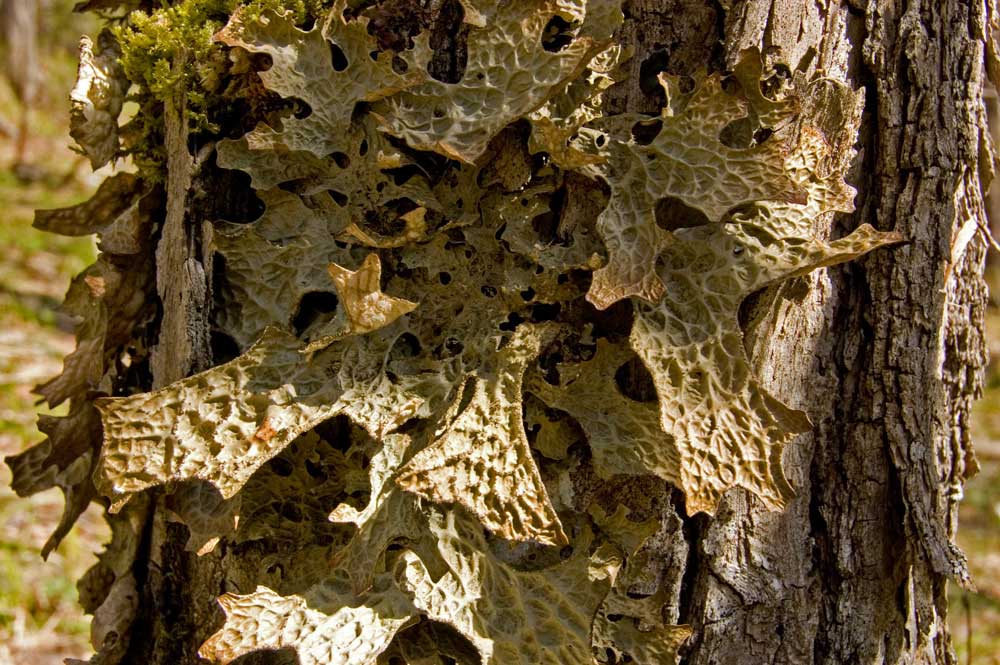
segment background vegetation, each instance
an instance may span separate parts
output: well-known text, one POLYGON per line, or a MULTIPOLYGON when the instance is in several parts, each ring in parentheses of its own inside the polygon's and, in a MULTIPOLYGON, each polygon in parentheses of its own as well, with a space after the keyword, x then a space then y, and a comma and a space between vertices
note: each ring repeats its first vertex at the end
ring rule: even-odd
MULTIPOLYGON (((88 18, 70 14, 72 1, 49 0, 42 37, 45 86, 37 107, 31 111, 30 159, 41 179, 25 183, 12 173, 13 139, 0 134, 0 455, 16 454, 42 438, 34 424, 40 409, 30 387, 59 373, 62 357, 73 348, 72 321, 57 311, 71 277, 92 261, 97 253, 92 239, 51 236, 30 228, 34 209, 69 205, 85 199, 106 174, 91 174, 85 160, 71 151, 68 133, 68 94, 75 74, 77 37, 93 28, 88 18)), ((92 507, 47 563, 37 553, 61 516, 62 495, 56 490, 19 500, 9 488, 10 472, 4 465, 0 469, 0 665, 61 663, 63 658, 88 656, 88 623, 77 606, 75 582, 94 561, 94 554, 108 534, 97 506, 92 507)), ((959 542, 968 555, 978 592, 964 592, 952 585, 951 626, 961 664, 1000 665, 1000 265, 993 265, 990 276, 994 295, 988 323, 993 361, 986 394, 977 407, 974 436, 982 472, 968 484, 961 512, 959 542)), ((21 109, 7 81, 0 79, 0 127, 14 123, 21 109)))

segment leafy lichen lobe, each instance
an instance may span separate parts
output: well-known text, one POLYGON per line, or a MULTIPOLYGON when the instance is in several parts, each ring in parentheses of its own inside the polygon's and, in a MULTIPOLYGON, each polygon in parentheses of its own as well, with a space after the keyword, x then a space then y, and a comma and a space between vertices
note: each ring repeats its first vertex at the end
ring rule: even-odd
MULTIPOLYGON (((598 479, 653 475, 680 488, 689 512, 714 512, 724 493, 738 487, 776 511, 794 496, 780 467, 782 446, 809 427, 807 416, 770 395, 751 370, 737 314, 746 295, 781 280, 849 260, 900 238, 865 227, 832 242, 818 232, 834 213, 852 211, 853 190, 844 181, 861 112, 861 96, 842 84, 798 76, 778 100, 762 94, 760 56, 747 51, 726 86, 722 74, 701 74, 689 90, 661 75, 666 102, 658 116, 602 115, 601 98, 629 53, 614 41, 622 16, 618 0, 461 2, 468 61, 454 82, 435 79, 428 33, 390 48, 377 36, 386 12, 354 10, 346 3, 186 0, 148 14, 135 12, 115 30, 116 47, 84 50, 76 131, 95 164, 117 152, 116 100, 98 105, 87 92, 136 84, 141 104, 185 107, 193 130, 215 146, 215 168, 244 171, 265 210, 249 223, 213 219, 214 282, 213 334, 230 342, 237 357, 155 391, 139 392, 131 368, 148 363, 151 269, 163 160, 151 157, 141 177, 116 175, 81 207, 39 214, 39 224, 61 233, 101 233, 103 256, 72 288, 67 303, 80 316, 79 343, 62 376, 39 389, 51 402, 72 401, 65 423, 47 421, 48 441, 9 462, 24 492, 60 485, 68 499, 56 542, 97 492, 126 520, 151 487, 164 486, 172 512, 191 530, 190 548, 204 554, 224 540, 239 553, 271 548, 254 579, 230 580, 234 592, 220 597, 226 624, 202 646, 201 656, 224 664, 254 650, 295 648, 302 663, 377 663, 394 654, 420 654, 420 664, 473 652, 481 663, 576 665, 615 653, 639 663, 669 662, 690 630, 649 619, 659 614, 624 594, 617 577, 654 530, 628 518, 625 506, 576 506, 569 465, 589 465, 598 479), (243 135, 221 138, 212 119, 235 93, 253 88, 269 102, 243 135), (443 625, 455 639, 428 647, 425 637, 443 625), (672 205, 676 220, 697 213, 697 223, 662 223, 672 205), (837 104, 805 104, 820 93, 837 104)), ((155 157, 158 119, 151 114, 130 149, 155 157)), ((132 590, 122 559, 135 553, 114 541, 110 584, 132 590)), ((116 602, 107 587, 97 589, 97 604, 116 602)), ((111 663, 116 645, 94 644, 111 663)))

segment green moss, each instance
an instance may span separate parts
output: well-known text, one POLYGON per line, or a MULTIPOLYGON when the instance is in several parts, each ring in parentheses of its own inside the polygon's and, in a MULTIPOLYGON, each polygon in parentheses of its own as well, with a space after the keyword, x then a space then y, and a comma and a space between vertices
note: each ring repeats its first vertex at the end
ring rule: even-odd
MULTIPOLYGON (((163 7, 150 13, 134 10, 124 22, 113 29, 122 51, 121 63, 129 81, 140 88, 134 99, 144 108, 152 108, 154 100, 161 103, 184 94, 189 123, 193 132, 218 132, 218 127, 211 120, 213 110, 220 102, 218 93, 220 76, 226 66, 224 48, 213 41, 214 34, 225 25, 232 13, 240 7, 248 19, 256 18, 266 11, 292 14, 298 24, 319 17, 328 3, 323 0, 254 0, 244 3, 233 0, 184 0, 176 4, 163 7)), ((135 119, 132 144, 128 151, 148 177, 152 175, 164 161, 162 114, 149 114, 135 119)))
MULTIPOLYGON (((212 36, 222 25, 232 8, 231 0, 186 0, 181 3, 146 14, 140 11, 133 12, 125 23, 114 29, 122 50, 122 64, 129 79, 157 99, 163 101, 182 91, 187 91, 198 87, 197 70, 191 63, 203 62, 216 47, 212 41, 212 36), (176 66, 183 56, 185 64, 181 67, 176 66)), ((191 108, 196 121, 204 109, 191 108)))

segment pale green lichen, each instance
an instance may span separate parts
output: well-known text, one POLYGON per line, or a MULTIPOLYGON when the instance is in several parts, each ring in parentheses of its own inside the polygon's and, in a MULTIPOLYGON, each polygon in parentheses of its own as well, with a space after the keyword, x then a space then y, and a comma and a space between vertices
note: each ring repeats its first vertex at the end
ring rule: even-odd
MULTIPOLYGON (((165 487, 165 504, 190 530, 189 549, 205 554, 221 541, 232 544, 225 583, 244 592, 220 597, 227 622, 200 650, 221 664, 260 649, 294 648, 302 663, 375 663, 399 656, 428 664, 471 652, 483 665, 517 663, 570 665, 628 657, 639 663, 670 663, 690 628, 663 624, 664 597, 630 598, 628 586, 651 555, 643 546, 659 525, 632 521, 625 505, 579 507, 570 467, 596 483, 626 476, 656 476, 682 490, 688 512, 713 512, 725 492, 738 487, 770 509, 781 509, 793 494, 781 469, 781 449, 809 420, 768 393, 751 370, 736 313, 745 296, 757 289, 900 240, 865 226, 833 242, 818 232, 834 213, 851 211, 854 192, 844 181, 860 116, 860 96, 841 84, 798 77, 779 100, 762 94, 760 55, 744 53, 726 87, 720 74, 700 74, 689 92, 661 76, 667 101, 659 116, 601 115, 601 98, 629 54, 612 37, 623 16, 617 0, 463 2, 469 61, 453 83, 431 77, 429 38, 417 34, 412 49, 393 54, 378 47, 385 7, 355 14, 345 0, 324 11, 320 2, 186 0, 148 14, 134 13, 116 29, 123 70, 146 110, 182 98, 192 130, 208 137, 234 80, 263 92, 249 102, 257 125, 240 138, 218 141, 218 167, 245 171, 265 210, 250 224, 214 220, 213 333, 232 342, 234 359, 153 391, 139 392, 134 367, 147 362, 158 190, 148 183, 163 175, 157 114, 141 114, 141 137, 127 148, 147 160, 143 178, 115 175, 87 204, 39 215, 38 226, 67 234, 101 233, 102 258, 73 284, 66 306, 81 316, 78 350, 67 358, 65 374, 39 389, 52 402, 72 400, 68 417, 44 421, 49 440, 9 461, 18 492, 62 487, 68 508, 49 550, 97 491, 110 500, 118 526, 135 517, 149 487, 165 487), (600 310, 621 303, 635 315, 612 322, 600 310), (690 217, 672 225, 656 218, 663 207, 690 217), (270 56, 269 69, 253 73, 249 53, 270 56), (643 377, 650 379, 644 396, 620 376, 643 377)), ((121 649, 102 637, 127 630, 135 589, 123 536, 112 542, 114 569, 90 581, 106 663, 121 649)), ((80 133, 100 160, 118 142, 102 115, 80 133)), ((88 91, 118 65, 89 55, 88 91)))

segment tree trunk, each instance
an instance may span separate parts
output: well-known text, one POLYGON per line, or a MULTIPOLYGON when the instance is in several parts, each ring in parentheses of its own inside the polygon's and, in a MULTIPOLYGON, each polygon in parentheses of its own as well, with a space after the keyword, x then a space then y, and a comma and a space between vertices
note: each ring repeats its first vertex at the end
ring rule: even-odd
MULTIPOLYGON (((604 113, 659 113, 665 101, 656 74, 702 77, 704 71, 732 71, 746 49, 758 48, 777 79, 820 74, 865 92, 857 155, 846 178, 858 190, 855 213, 821 217, 818 238, 841 238, 864 223, 902 235, 903 243, 834 268, 820 269, 757 291, 739 309, 752 368, 768 392, 789 407, 805 411, 814 426, 784 446, 782 469, 795 494, 779 511, 740 488, 726 492, 714 515, 687 513, 683 491, 653 476, 608 483, 581 472, 569 475, 576 496, 597 496, 605 506, 627 505, 634 520, 654 518, 658 524, 631 570, 630 598, 657 598, 664 625, 688 624, 691 636, 680 647, 679 662, 701 665, 780 663, 955 663, 948 626, 947 583, 969 583, 964 557, 953 543, 963 482, 977 470, 969 438, 969 406, 980 390, 986 358, 982 327, 987 293, 981 276, 986 250, 982 190, 992 175, 993 160, 982 102, 991 14, 984 4, 934 0, 809 3, 781 0, 627 0, 618 40, 635 51, 624 67, 628 77, 604 95, 604 113)), ((152 353, 152 389, 228 359, 223 343, 209 347, 213 285, 227 269, 214 254, 213 221, 243 217, 252 198, 246 182, 217 169, 211 147, 188 140, 183 99, 166 101, 166 206, 156 252, 156 284, 163 307, 158 341, 152 353)), ((174 518, 185 511, 169 493, 155 487, 127 505, 115 520, 133 519, 136 609, 131 625, 118 625, 120 662, 170 665, 199 662, 198 649, 224 622, 215 598, 226 592, 250 593, 268 552, 223 544, 199 556, 188 547, 189 528, 174 518)), ((440 79, 463 68, 465 33, 458 2, 432 2, 424 9, 415 2, 386 2, 369 14, 381 43, 405 43, 422 24, 430 35, 440 79)), ((277 662, 290 654, 260 652, 239 662, 277 662)), ((606 311, 625 322, 631 315, 618 307, 606 311)), ((555 476, 543 469, 552 496, 555 476)), ((106 643, 102 663, 115 660, 106 643)))

